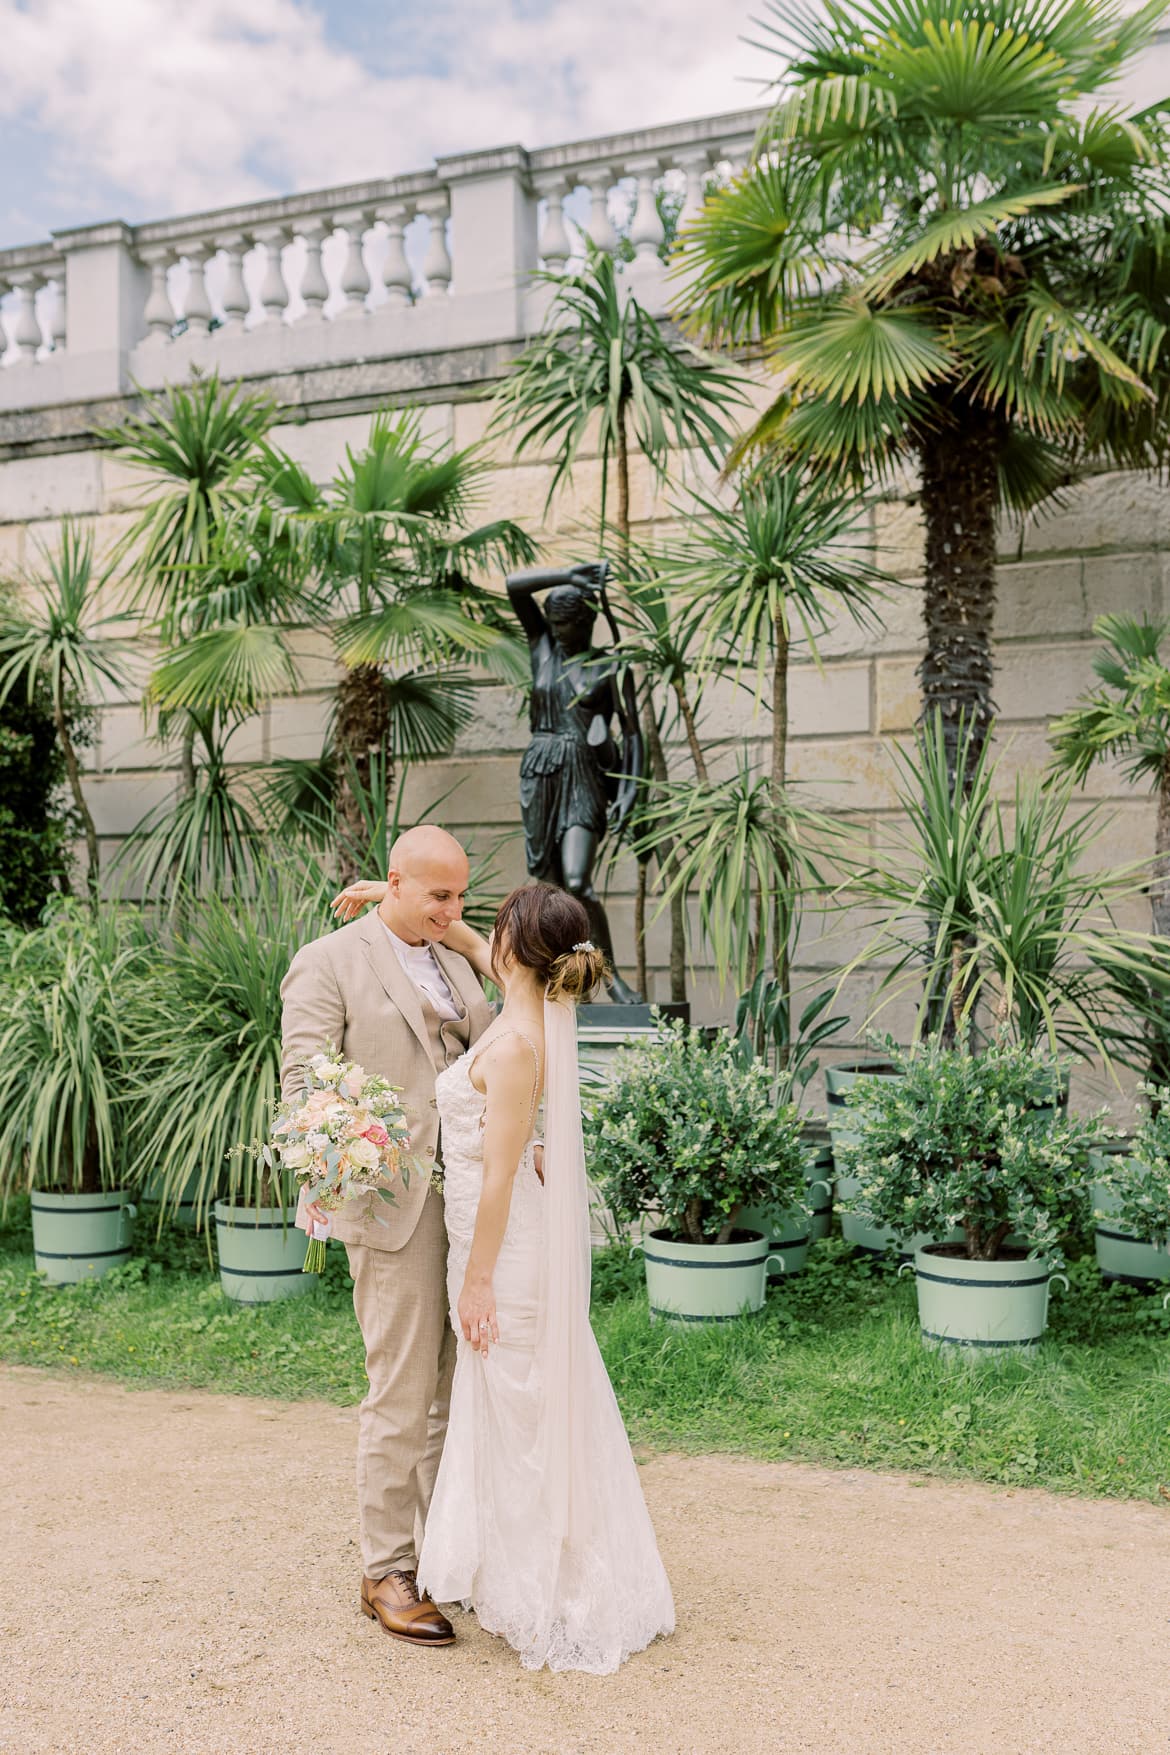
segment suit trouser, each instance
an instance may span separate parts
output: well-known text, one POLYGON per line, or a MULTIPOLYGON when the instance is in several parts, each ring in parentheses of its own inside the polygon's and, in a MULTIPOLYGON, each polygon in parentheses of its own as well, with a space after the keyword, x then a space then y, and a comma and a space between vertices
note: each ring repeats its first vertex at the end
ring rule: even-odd
POLYGON ((430 1188, 415 1231, 403 1248, 393 1251, 352 1244, 347 1245, 355 1311, 365 1344, 369 1392, 360 1407, 357 1473, 361 1551, 365 1576, 376 1581, 392 1569, 414 1570, 446 1432, 456 1345, 448 1314, 446 1279, 447 1246, 442 1197, 430 1188))

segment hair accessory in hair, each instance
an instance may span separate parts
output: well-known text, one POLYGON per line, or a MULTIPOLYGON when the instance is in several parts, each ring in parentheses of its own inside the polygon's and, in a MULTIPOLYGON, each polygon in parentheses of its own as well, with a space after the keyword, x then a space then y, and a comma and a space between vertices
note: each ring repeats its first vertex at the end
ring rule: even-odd
POLYGON ((572 948, 574 952, 594 952, 596 948, 592 941, 586 940, 575 943, 572 948))

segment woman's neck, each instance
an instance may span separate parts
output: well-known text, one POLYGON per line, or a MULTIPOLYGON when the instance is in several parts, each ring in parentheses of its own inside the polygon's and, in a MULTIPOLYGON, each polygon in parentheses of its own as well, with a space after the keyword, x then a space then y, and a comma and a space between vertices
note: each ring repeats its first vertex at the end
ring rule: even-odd
POLYGON ((509 973, 504 986, 504 997, 500 1015, 511 1020, 520 1017, 537 1018, 543 1015, 544 985, 532 970, 522 969, 509 973))

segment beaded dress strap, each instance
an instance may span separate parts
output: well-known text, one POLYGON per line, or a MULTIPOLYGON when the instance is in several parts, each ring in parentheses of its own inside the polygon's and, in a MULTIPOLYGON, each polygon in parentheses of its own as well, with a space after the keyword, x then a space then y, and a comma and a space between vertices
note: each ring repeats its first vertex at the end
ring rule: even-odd
MULTIPOLYGON (((540 1082, 540 1055, 535 1043, 525 1033, 510 1027, 501 1032, 483 1047, 490 1048, 496 1042, 507 1036, 515 1036, 526 1042, 532 1051, 535 1065, 535 1076, 532 1099, 527 1126, 531 1129, 535 1117, 538 1099, 537 1094, 540 1082)), ((469 1050, 469 1056, 465 1067, 469 1084, 471 1080, 471 1070, 482 1049, 478 1045, 473 1050, 469 1050)), ((473 1085, 477 1095, 484 1095, 473 1085)))

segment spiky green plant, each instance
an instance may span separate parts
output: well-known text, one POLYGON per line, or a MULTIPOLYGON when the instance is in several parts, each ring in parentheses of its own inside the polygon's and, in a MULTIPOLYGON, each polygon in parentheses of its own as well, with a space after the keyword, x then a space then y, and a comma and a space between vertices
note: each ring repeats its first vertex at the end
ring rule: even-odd
POLYGON ((121 691, 127 684, 128 641, 112 631, 123 617, 101 614, 101 598, 115 574, 113 561, 100 568, 95 560, 92 534, 66 519, 55 550, 39 544, 40 564, 17 576, 14 592, 0 604, 0 702, 19 689, 31 703, 42 686, 46 687, 74 805, 83 826, 87 852, 87 885, 95 906, 99 888, 100 856, 96 827, 84 791, 72 724, 77 710, 100 699, 106 685, 121 691))

